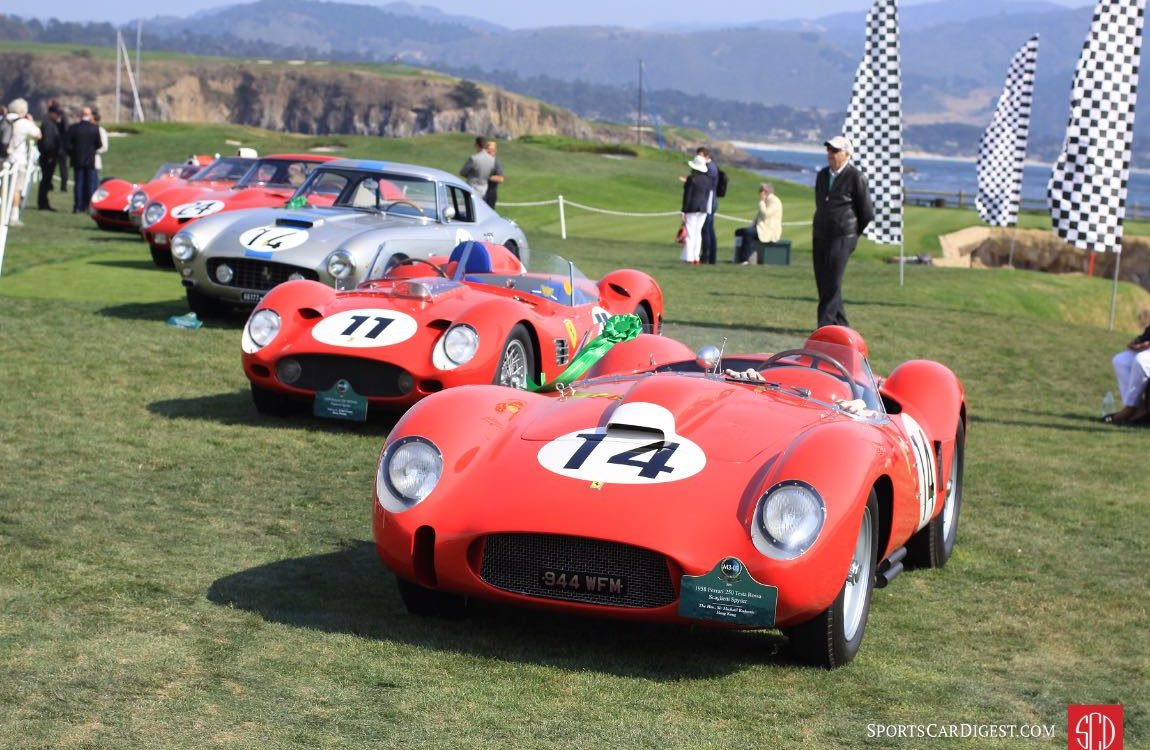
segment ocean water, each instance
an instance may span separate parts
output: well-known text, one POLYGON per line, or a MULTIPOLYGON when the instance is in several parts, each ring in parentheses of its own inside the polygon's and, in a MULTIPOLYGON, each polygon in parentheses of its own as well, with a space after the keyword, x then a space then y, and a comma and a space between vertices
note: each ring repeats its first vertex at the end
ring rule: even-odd
MULTIPOLYGON (((917 198, 943 197, 949 205, 957 205, 961 194, 961 205, 973 207, 977 189, 977 168, 974 160, 903 156, 904 183, 909 204, 917 198)), ((786 167, 758 171, 772 179, 785 180, 813 187, 816 172, 826 164, 824 152, 744 147, 745 151, 775 165, 786 165, 786 167)), ((1022 198, 1024 209, 1043 210, 1047 209, 1046 190, 1052 165, 1026 164, 1023 171, 1022 198)), ((1128 183, 1127 212, 1129 218, 1145 218, 1150 216, 1150 170, 1137 170, 1132 172, 1128 183)))

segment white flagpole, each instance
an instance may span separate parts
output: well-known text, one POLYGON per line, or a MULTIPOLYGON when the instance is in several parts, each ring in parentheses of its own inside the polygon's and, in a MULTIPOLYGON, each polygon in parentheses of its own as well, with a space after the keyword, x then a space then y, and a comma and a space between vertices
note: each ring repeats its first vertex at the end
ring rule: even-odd
POLYGON ((1115 257, 1115 264, 1112 287, 1112 296, 1109 319, 1109 325, 1108 330, 1113 332, 1115 323, 1116 311, 1116 303, 1119 275, 1119 270, 1121 254, 1116 252, 1115 257))

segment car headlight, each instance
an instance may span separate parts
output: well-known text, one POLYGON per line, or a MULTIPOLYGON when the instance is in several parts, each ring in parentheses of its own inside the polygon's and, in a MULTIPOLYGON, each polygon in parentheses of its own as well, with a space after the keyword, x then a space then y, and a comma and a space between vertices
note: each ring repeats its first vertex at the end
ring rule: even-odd
POLYGON ((103 201, 107 198, 109 194, 107 189, 101 187, 95 191, 90 199, 92 203, 103 201))
POLYGON ((265 347, 274 339, 281 329, 281 317, 273 310, 265 308, 254 311, 249 319, 245 328, 245 345, 250 341, 257 349, 265 347))
POLYGON ((197 248, 194 240, 190 234, 179 232, 173 238, 171 244, 171 251, 174 257, 179 260, 185 262, 189 261, 197 254, 197 248))
POLYGON ((752 540, 759 551, 768 557, 781 560, 792 560, 806 552, 814 543, 822 529, 825 519, 825 505, 819 493, 809 484, 795 480, 788 480, 775 485, 764 494, 757 504, 751 527, 752 540))
POLYGON ((434 489, 442 475, 443 459, 439 449, 428 439, 416 436, 408 436, 400 439, 391 444, 384 453, 377 470, 376 483, 376 493, 382 506, 390 512, 398 513, 410 509, 426 498, 434 489))
POLYGON ((143 215, 143 223, 145 227, 149 227, 162 220, 166 212, 166 208, 162 203, 152 202, 145 209, 143 215))
POLYGON ((130 197, 128 206, 130 212, 138 212, 143 210, 148 200, 147 195, 143 191, 137 190, 130 197))
POLYGON ((465 323, 454 326, 447 331, 444 337, 444 351, 448 359, 455 365, 461 365, 470 361, 476 354, 479 344, 479 336, 475 329, 465 323))
POLYGON ((345 279, 351 276, 355 270, 355 263, 351 255, 348 251, 340 249, 335 251, 328 256, 326 266, 328 274, 335 279, 345 279))

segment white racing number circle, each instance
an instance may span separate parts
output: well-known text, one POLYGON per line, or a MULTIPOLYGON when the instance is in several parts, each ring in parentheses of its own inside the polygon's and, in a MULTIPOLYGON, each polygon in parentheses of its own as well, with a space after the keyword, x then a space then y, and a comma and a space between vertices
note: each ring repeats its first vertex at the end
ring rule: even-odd
POLYGON ((920 513, 919 528, 924 527, 933 516, 936 504, 937 492, 937 472, 931 443, 920 425, 910 415, 903 413, 901 417, 907 434, 910 440, 912 459, 916 465, 917 492, 920 505, 920 513))
POLYGON ((200 200, 189 203, 182 204, 174 208, 171 213, 174 218, 179 219, 193 219, 198 218, 216 213, 222 210, 225 205, 222 201, 216 200, 200 200))
POLYGON ((543 446, 537 457, 540 464, 551 472, 575 479, 606 484, 649 484, 673 482, 688 478, 700 472, 706 464, 706 456, 698 445, 681 436, 669 435, 662 439, 656 434, 647 434, 637 431, 620 431, 596 426, 564 435, 543 446))
POLYGON ((309 234, 306 229, 291 227, 283 227, 271 225, 254 228, 246 231, 240 235, 239 241, 242 246, 250 250, 262 252, 270 252, 286 250, 296 247, 307 241, 309 234))
POLYGON ((331 346, 353 348, 367 348, 387 346, 405 341, 413 336, 417 329, 417 323, 412 317, 398 311, 383 309, 367 308, 345 311, 331 316, 318 323, 312 330, 312 337, 320 342, 331 346))

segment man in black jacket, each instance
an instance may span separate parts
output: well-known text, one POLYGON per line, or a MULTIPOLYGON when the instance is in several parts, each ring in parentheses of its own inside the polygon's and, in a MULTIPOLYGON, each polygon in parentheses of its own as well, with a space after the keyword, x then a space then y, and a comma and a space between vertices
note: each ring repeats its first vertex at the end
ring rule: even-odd
POLYGON ((38 206, 39 210, 54 211, 49 202, 49 194, 52 189, 52 183, 58 163, 59 154, 62 147, 59 125, 61 115, 58 107, 53 105, 48 108, 47 116, 41 124, 41 139, 38 145, 39 149, 39 164, 41 171, 41 177, 38 192, 38 206))
POLYGON ((88 107, 83 107, 81 120, 69 127, 67 136, 70 160, 74 171, 74 213, 87 212, 92 194, 97 188, 97 174, 95 166, 96 153, 102 144, 98 127, 92 120, 92 110, 88 107))
POLYGON ((820 170, 815 181, 816 210, 813 220, 813 263, 818 296, 818 326, 833 325, 849 326, 843 307, 841 286, 847 262, 857 243, 859 236, 875 216, 865 176, 848 162, 853 148, 850 140, 842 135, 837 135, 825 142, 828 166, 820 170))

